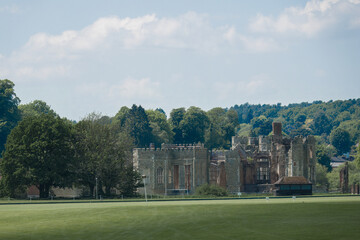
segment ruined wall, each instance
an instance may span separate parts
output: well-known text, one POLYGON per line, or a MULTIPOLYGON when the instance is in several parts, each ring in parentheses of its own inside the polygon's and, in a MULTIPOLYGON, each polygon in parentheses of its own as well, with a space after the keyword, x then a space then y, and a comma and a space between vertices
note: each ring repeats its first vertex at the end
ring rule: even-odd
POLYGON ((348 193, 349 189, 348 187, 349 179, 349 175, 348 162, 346 162, 344 167, 340 170, 340 189, 341 193, 348 193))
MULTIPOLYGON (((289 176, 303 176, 314 184, 315 182, 315 168, 316 164, 315 147, 315 139, 311 136, 306 138, 300 137, 296 137, 292 139, 282 136, 281 123, 273 123, 273 129, 274 135, 270 136, 261 136, 257 138, 249 137, 232 137, 232 150, 218 150, 210 152, 202 145, 186 145, 162 144, 162 149, 134 149, 134 166, 142 174, 147 176, 147 183, 149 194, 157 194, 170 193, 175 190, 182 190, 189 189, 192 193, 197 186, 207 183, 219 185, 234 193, 248 189, 258 189, 256 186, 260 184, 273 184, 282 177, 289 176), (164 181, 159 181, 159 171, 163 170, 161 177, 164 181)), ((141 194, 145 189, 139 188, 141 194)))
MULTIPOLYGON (((238 152, 233 150, 218 150, 212 152, 212 156, 211 160, 212 166, 212 170, 210 179, 215 179, 214 173, 217 179, 216 183, 217 185, 225 188, 230 192, 235 193, 240 192, 241 178, 240 180, 241 175, 240 170, 240 156, 238 152), (214 169, 218 169, 215 171, 214 169)), ((209 182, 212 183, 214 182, 209 182)))
POLYGON ((299 137, 295 137, 291 142, 291 148, 289 151, 289 172, 286 176, 303 176, 315 185, 316 180, 315 177, 316 158, 315 151, 316 151, 315 146, 315 139, 313 136, 309 136, 305 138, 299 137))
MULTIPOLYGON (((178 190, 183 191, 189 188, 189 192, 193 192, 197 186, 201 185, 208 182, 209 156, 207 148, 199 148, 191 146, 185 146, 185 147, 153 149, 134 149, 133 154, 133 163, 135 168, 139 171, 141 175, 146 175, 146 186, 149 194, 158 194, 171 193, 178 190)), ((144 188, 139 188, 139 193, 144 193, 144 188)))

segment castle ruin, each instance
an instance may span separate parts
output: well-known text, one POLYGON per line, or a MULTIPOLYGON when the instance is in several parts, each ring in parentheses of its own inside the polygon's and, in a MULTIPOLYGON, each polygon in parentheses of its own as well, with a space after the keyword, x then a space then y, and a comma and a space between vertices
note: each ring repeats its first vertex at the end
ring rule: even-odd
MULTIPOLYGON (((133 166, 145 177, 145 183, 149 194, 164 194, 193 193, 198 186, 208 183, 220 186, 232 193, 245 192, 271 192, 274 183, 283 177, 294 177, 303 176, 314 185, 315 181, 315 168, 316 164, 315 147, 315 141, 314 136, 289 138, 282 135, 281 123, 273 123, 273 135, 267 136, 260 136, 256 138, 233 136, 232 141, 232 148, 228 150, 209 150, 202 144, 186 144, 182 145, 170 144, 162 144, 161 148, 150 147, 146 149, 142 148, 133 149, 133 166)), ((143 193, 144 189, 140 188, 138 192, 143 193)))

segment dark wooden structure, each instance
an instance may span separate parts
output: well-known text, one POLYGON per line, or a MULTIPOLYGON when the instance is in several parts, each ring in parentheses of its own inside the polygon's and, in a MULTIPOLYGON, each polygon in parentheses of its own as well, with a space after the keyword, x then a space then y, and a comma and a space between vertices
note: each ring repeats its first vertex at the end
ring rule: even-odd
POLYGON ((284 177, 280 178, 277 182, 274 183, 275 189, 275 195, 279 196, 290 195, 312 195, 312 183, 308 181, 305 177, 300 176, 298 177, 284 177))

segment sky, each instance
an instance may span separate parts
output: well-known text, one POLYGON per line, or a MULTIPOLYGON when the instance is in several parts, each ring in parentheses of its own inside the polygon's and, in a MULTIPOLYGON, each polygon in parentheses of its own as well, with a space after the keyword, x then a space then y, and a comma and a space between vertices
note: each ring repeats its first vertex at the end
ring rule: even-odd
POLYGON ((44 101, 62 117, 77 121, 94 112, 113 117, 122 106, 142 105, 146 109, 162 108, 169 114, 173 108, 196 106, 206 110, 216 107, 228 107, 245 103, 256 104, 280 104, 360 98, 360 0, 284 0, 270 1, 266 0, 244 1, 218 0, 146 1, 132 0, 127 1, 55 0, 51 1, 41 0, 0 0, 0 79, 9 79, 15 83, 15 91, 23 105, 38 99, 44 101))

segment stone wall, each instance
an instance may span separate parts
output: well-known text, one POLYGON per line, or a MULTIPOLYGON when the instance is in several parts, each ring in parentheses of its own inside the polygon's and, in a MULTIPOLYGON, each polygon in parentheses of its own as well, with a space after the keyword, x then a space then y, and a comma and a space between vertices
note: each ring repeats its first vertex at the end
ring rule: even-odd
MULTIPOLYGON (((208 182, 209 156, 208 150, 201 146, 196 146, 188 145, 186 146, 156 149, 142 149, 138 148, 133 150, 133 160, 134 166, 141 174, 146 176, 145 181, 148 193, 151 194, 169 194, 180 191, 193 192, 196 188, 196 187, 208 182)), ((140 188, 139 192, 144 194, 144 188, 140 188)))
MULTIPOLYGON (((193 193, 196 187, 206 183, 215 184, 224 188, 233 193, 256 189, 260 189, 260 185, 273 184, 282 177, 289 176, 303 176, 315 185, 315 168, 316 164, 315 147, 315 140, 313 136, 305 137, 296 137, 292 139, 282 136, 281 125, 280 123, 273 124, 274 130, 274 135, 270 136, 261 136, 257 138, 247 137, 232 137, 232 148, 229 150, 216 150, 210 151, 201 144, 195 145, 185 145, 163 144, 160 149, 134 149, 134 166, 142 175, 146 175, 146 186, 150 194, 170 194, 185 190, 193 193)), ((140 187, 139 192, 143 193, 144 189, 140 187)))

